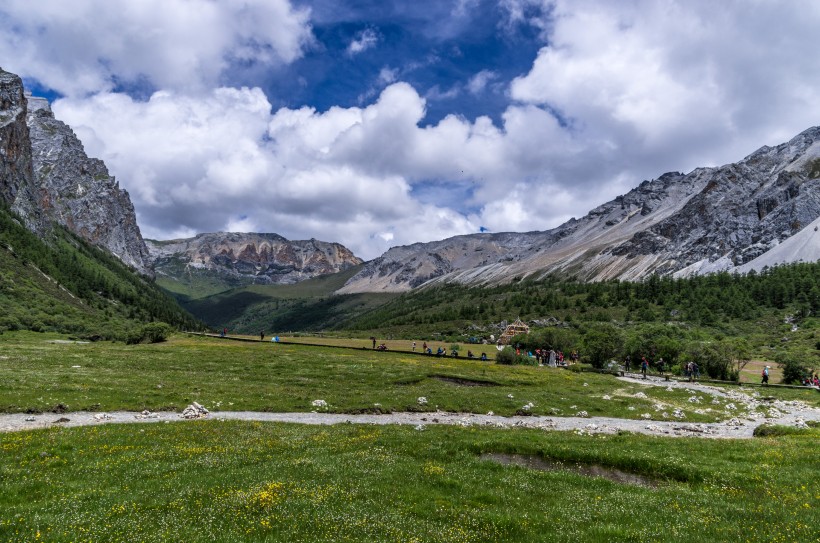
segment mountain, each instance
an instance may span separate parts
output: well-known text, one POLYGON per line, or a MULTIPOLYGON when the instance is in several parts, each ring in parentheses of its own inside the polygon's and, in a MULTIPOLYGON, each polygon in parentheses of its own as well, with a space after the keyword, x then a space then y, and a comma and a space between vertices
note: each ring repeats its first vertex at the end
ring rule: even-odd
POLYGON ((27 106, 22 83, 19 77, 0 69, 0 200, 10 206, 26 220, 27 226, 33 230, 42 229, 46 226, 35 195, 31 149, 28 126, 26 122, 27 106))
POLYGON ((124 340, 141 337, 140 330, 157 324, 146 324, 154 320, 185 329, 199 329, 202 325, 182 309, 149 278, 138 274, 109 252, 94 246, 60 225, 53 226, 45 235, 28 230, 3 201, 0 204, 0 334, 6 330, 52 331, 75 334, 81 337, 124 340))
POLYGON ((194 238, 164 241, 147 240, 147 247, 160 284, 169 291, 193 297, 197 297, 251 284, 292 284, 311 278, 347 270, 363 262, 348 249, 337 243, 330 243, 316 240, 292 241, 273 233, 218 233, 197 234, 194 238))
POLYGON ((120 188, 102 161, 87 156, 81 143, 69 126, 55 118, 46 100, 27 95, 19 76, 0 70, 0 196, 32 231, 45 235, 54 223, 63 226, 87 241, 110 252, 139 273, 151 275, 148 252, 137 225, 135 212, 127 192, 120 188))
POLYGON ((431 282, 457 282, 470 285, 495 285, 526 277, 538 278, 556 273, 586 281, 599 281, 611 279, 638 280, 654 275, 683 277, 716 271, 759 269, 774 262, 815 261, 817 237, 810 235, 820 214, 820 127, 813 127, 777 147, 763 147, 739 162, 719 167, 696 169, 688 174, 672 172, 644 182, 630 192, 552 230, 542 232, 463 235, 435 242, 395 247, 368 263, 337 292, 404 292, 431 282), (806 239, 805 243, 791 242, 792 250, 776 251, 777 247, 805 230, 798 239, 806 239), (784 254, 780 259, 770 250, 784 254))
POLYGON ((48 217, 95 245, 105 248, 140 273, 151 275, 148 251, 136 221, 136 214, 127 191, 121 189, 102 161, 87 156, 81 143, 69 126, 54 117, 47 100, 40 98, 28 97, 28 112, 26 118, 30 135, 35 183, 39 189, 40 205, 48 217))

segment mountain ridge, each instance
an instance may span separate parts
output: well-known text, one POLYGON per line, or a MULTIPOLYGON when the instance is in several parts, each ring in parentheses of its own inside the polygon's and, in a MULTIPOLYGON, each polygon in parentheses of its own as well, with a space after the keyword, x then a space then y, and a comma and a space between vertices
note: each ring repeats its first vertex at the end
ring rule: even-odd
POLYGON ((730 271, 754 260, 811 224, 820 214, 820 127, 809 128, 783 144, 772 147, 764 146, 738 162, 716 167, 697 168, 688 174, 670 172, 642 183, 627 193, 601 205, 580 219, 573 219, 549 231, 522 233, 470 234, 433 242, 394 247, 370 262, 338 292, 402 292, 433 282, 457 282, 469 285, 492 285, 532 276, 539 278, 556 272, 590 282, 612 279, 639 280, 655 274, 683 276, 714 271, 730 271))
MULTIPOLYGON (((159 241, 155 240, 146 240, 153 267, 158 275, 177 282, 196 281, 197 276, 224 280, 228 286, 239 286, 251 284, 291 284, 310 278, 340 272, 363 263, 348 249, 339 243, 316 240, 289 240, 275 233, 251 233, 218 232, 199 234, 191 238, 159 241)), ((176 286, 165 281, 164 286, 172 290, 176 286)))

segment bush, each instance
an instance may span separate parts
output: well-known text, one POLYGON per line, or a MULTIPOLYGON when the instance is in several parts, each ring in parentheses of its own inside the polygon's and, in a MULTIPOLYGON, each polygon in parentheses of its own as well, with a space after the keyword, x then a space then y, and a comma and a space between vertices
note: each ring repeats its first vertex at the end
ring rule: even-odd
POLYGON ((496 363, 506 365, 535 365, 535 360, 523 355, 518 355, 512 347, 506 347, 496 355, 496 363))
POLYGON ((781 425, 763 424, 753 430, 753 437, 771 437, 795 435, 801 435, 810 434, 812 430, 781 425))
POLYGON ((802 384, 803 379, 810 376, 811 370, 804 364, 797 360, 795 356, 783 353, 779 353, 775 358, 776 361, 783 370, 783 375, 782 382, 786 384, 802 384))
POLYGON ((161 322, 154 322, 146 324, 139 328, 132 330, 127 334, 126 341, 127 344, 149 343, 157 343, 165 341, 173 331, 172 327, 165 323, 161 322))

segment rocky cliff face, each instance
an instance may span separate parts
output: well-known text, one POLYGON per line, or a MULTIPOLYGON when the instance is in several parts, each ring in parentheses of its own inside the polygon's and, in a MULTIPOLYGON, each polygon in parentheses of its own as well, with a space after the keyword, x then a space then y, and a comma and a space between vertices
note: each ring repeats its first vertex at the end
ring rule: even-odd
POLYGON ((82 144, 68 125, 54 118, 47 101, 40 98, 29 98, 29 107, 26 119, 29 126, 35 182, 39 189, 40 207, 53 220, 94 244, 106 248, 127 264, 143 274, 151 274, 148 251, 136 222, 136 214, 127 191, 121 189, 102 161, 87 156, 82 144))
POLYGON ((41 230, 44 226, 42 214, 38 207, 34 188, 32 160, 28 126, 26 122, 27 101, 25 96, 21 79, 17 76, 0 69, 0 198, 26 220, 27 226, 33 230, 41 230))
POLYGON ((239 279, 249 283, 278 284, 289 284, 313 277, 343 271, 363 262, 349 250, 340 244, 320 241, 314 239, 303 241, 290 241, 276 234, 240 233, 220 233, 201 234, 189 239, 162 241, 147 240, 152 261, 157 274, 174 278, 194 274, 209 274, 232 279, 239 279))
POLYGON ((602 205, 579 220, 574 219, 549 232, 461 236, 437 242, 393 248, 364 267, 339 292, 404 291, 431 281, 456 281, 468 284, 495 284, 529 276, 540 277, 550 273, 560 273, 584 280, 628 279, 639 280, 653 274, 684 276, 722 270, 759 268, 777 262, 813 259, 819 237, 805 234, 788 246, 801 248, 777 251, 778 259, 770 251, 807 228, 814 229, 813 221, 820 217, 820 127, 815 127, 776 147, 764 147, 739 162, 716 168, 699 168, 686 175, 674 172, 644 183, 628 193, 602 205))
POLYGON ((67 125, 55 119, 46 100, 25 96, 21 78, 0 69, 0 196, 25 222, 29 229, 44 235, 52 222, 62 225, 88 241, 111 252, 140 273, 152 275, 148 259, 148 252, 137 225, 135 212, 127 192, 119 188, 114 178, 110 176, 103 161, 87 157, 80 141, 67 125))

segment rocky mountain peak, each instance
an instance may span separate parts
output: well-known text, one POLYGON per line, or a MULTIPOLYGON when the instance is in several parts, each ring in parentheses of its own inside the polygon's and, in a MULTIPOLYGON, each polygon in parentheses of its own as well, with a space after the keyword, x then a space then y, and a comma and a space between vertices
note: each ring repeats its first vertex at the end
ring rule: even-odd
POLYGON ((87 156, 81 143, 69 126, 55 119, 47 100, 26 94, 20 77, 0 69, 0 197, 25 221, 28 228, 43 235, 54 221, 92 243, 106 249, 142 274, 151 274, 147 250, 137 225, 135 212, 127 192, 121 189, 102 161, 87 156))
POLYGON ((0 68, 0 198, 24 219, 31 230, 42 230, 45 226, 41 210, 37 207, 33 179, 33 170, 28 127, 26 123, 27 103, 22 81, 17 75, 5 71, 0 68))
POLYGON ((289 284, 313 277, 343 271, 363 262, 342 244, 325 242, 314 239, 293 242, 275 233, 250 233, 218 232, 199 234, 192 238, 163 241, 146 240, 156 273, 174 279, 189 275, 198 275, 224 278, 230 284, 289 284))
POLYGON ((55 118, 47 101, 40 98, 31 98, 26 120, 29 127, 35 183, 38 188, 39 206, 53 220, 94 244, 105 248, 142 274, 152 274, 148 252, 136 221, 136 214, 128 194, 109 173, 103 161, 88 157, 81 142, 69 126, 55 118))

